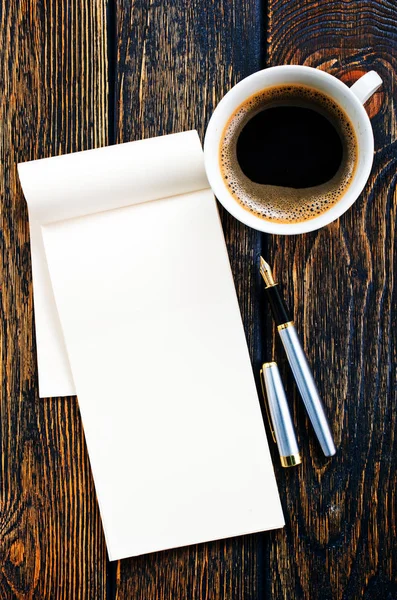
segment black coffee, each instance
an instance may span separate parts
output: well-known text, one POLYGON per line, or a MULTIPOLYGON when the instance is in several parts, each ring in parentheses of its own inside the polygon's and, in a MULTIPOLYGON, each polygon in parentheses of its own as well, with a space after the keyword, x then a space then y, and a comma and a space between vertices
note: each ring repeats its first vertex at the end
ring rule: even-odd
POLYGON ((265 219, 280 222, 302 222, 329 210, 342 196, 352 180, 357 160, 357 144, 352 124, 342 109, 329 97, 309 87, 290 85, 270 88, 251 97, 235 111, 225 128, 220 153, 220 159, 223 176, 233 195, 246 209, 265 219))
POLYGON ((256 183, 297 188, 306 188, 319 185, 328 181, 336 174, 341 164, 343 155, 343 144, 337 130, 326 117, 313 109, 296 106, 276 106, 261 111, 250 119, 243 128, 237 140, 237 159, 243 173, 252 181, 256 183))

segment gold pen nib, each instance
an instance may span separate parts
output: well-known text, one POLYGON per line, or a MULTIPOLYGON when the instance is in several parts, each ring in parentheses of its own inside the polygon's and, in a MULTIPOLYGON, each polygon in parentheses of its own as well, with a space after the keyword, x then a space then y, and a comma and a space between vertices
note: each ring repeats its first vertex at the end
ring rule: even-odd
POLYGON ((273 277, 271 268, 269 264, 264 260, 262 256, 260 258, 260 271, 261 275, 264 280, 266 287, 270 287, 276 285, 276 282, 275 282, 273 277))

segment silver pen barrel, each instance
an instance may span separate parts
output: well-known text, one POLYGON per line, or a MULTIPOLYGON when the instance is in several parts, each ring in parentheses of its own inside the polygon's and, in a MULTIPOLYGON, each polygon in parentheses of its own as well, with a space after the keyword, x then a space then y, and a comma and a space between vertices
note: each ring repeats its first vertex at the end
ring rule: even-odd
POLYGON ((269 423, 274 441, 277 443, 281 463, 283 467, 288 467, 295 466, 301 463, 301 458, 292 420, 288 404, 276 362, 272 362, 263 363, 261 373, 261 382, 265 405, 268 415, 269 423))
POLYGON ((292 321, 278 326, 278 331, 288 358, 295 380, 309 417, 322 449, 326 456, 331 456, 335 454, 336 450, 328 420, 309 365, 305 354, 297 334, 294 324, 292 321))

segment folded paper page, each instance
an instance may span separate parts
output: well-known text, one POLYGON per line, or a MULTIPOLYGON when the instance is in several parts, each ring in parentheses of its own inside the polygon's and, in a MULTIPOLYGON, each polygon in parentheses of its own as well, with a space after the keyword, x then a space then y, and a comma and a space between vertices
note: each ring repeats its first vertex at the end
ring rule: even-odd
MULTIPOLYGON (((120 146, 129 146, 127 157, 119 147, 109 148, 106 159, 95 167, 97 149, 90 154, 91 166, 82 167, 86 153, 72 155, 74 163, 67 164, 68 156, 29 164, 29 172, 21 168, 22 182, 41 245, 41 297, 49 296, 58 326, 52 333, 59 347, 65 369, 58 372, 64 386, 67 372, 77 392, 110 560, 279 527, 284 523, 229 263, 214 197, 205 178, 201 147, 195 131, 120 146), (49 162, 57 159, 56 174, 49 162), (49 181, 55 194, 45 190, 49 181)), ((49 383, 57 390, 56 377, 49 383)))
POLYGON ((28 205, 30 226, 36 331, 40 397, 67 396, 76 393, 52 292, 40 228, 43 224, 103 211, 209 187, 204 170, 201 147, 195 131, 182 133, 129 143, 19 164, 19 175, 28 205))

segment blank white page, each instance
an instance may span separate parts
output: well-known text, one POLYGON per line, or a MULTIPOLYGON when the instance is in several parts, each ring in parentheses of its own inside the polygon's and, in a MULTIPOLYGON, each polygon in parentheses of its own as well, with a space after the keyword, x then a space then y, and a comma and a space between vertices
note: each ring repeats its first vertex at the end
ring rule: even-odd
POLYGON ((19 173, 29 209, 40 396, 77 394, 109 553, 111 560, 158 550, 279 527, 284 523, 253 376, 216 203, 206 178, 202 151, 197 132, 191 131, 20 164, 19 173))
POLYGON ((53 291, 79 402, 110 560, 154 551, 280 527, 284 522, 224 239, 213 194, 207 189, 53 223, 41 227, 53 291))
POLYGON ((54 299, 41 232, 41 225, 90 214, 117 209, 121 207, 208 188, 208 183, 205 173, 202 149, 196 130, 174 134, 22 163, 18 165, 19 176, 28 205, 30 229, 39 388, 40 397, 75 395, 77 392, 71 371, 54 299))

